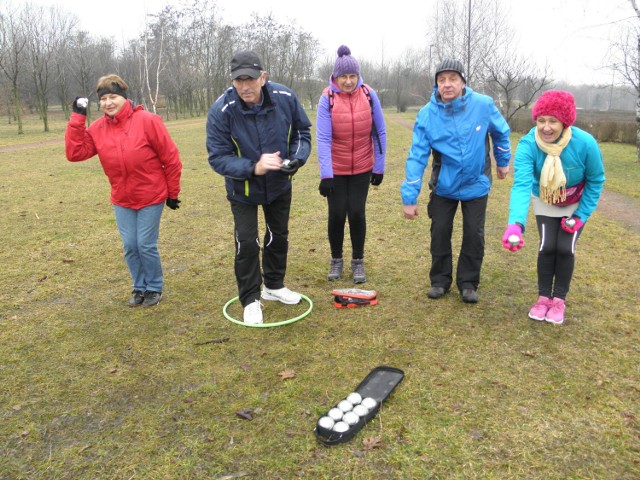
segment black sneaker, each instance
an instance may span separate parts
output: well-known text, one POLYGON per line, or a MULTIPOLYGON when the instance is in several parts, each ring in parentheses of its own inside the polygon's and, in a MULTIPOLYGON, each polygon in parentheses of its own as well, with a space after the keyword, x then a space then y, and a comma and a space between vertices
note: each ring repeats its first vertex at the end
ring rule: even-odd
POLYGON ((143 303, 144 299, 144 292, 137 290, 134 289, 131 294, 131 296, 129 300, 129 306, 131 307, 135 307, 139 306, 143 303))
POLYGON ((142 307, 147 307, 154 306, 159 304, 162 298, 162 292, 148 291, 144 292, 144 299, 142 303, 142 307))

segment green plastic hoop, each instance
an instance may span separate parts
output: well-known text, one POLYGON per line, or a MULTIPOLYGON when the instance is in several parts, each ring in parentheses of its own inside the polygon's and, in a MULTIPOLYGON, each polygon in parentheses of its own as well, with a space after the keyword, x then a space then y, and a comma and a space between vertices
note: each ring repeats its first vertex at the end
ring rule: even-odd
POLYGON ((309 306, 305 312, 298 316, 284 321, 259 324, 248 324, 242 321, 240 321, 230 316, 227 311, 228 307, 233 303, 240 298, 237 296, 228 301, 223 308, 223 313, 226 319, 232 322, 246 327, 265 328, 271 328, 291 324, 304 318, 310 314, 313 309, 313 303, 310 298, 300 293, 301 298, 308 302, 309 306))

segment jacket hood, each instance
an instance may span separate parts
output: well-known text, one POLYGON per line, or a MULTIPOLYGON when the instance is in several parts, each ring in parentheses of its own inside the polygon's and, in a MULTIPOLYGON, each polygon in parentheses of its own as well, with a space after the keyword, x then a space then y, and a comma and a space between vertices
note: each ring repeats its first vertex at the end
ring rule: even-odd
POLYGON ((464 87, 462 96, 461 96, 450 102, 446 103, 442 101, 439 93, 438 92, 437 86, 434 86, 432 95, 430 101, 434 105, 445 110, 449 109, 453 109, 453 111, 457 111, 463 108, 469 100, 470 97, 473 91, 470 87, 466 86, 464 87))
POLYGON ((132 115, 136 111, 143 110, 142 105, 135 105, 131 100, 127 100, 120 111, 116 113, 116 114, 113 118, 105 113, 104 115, 105 121, 117 124, 123 121, 132 115))

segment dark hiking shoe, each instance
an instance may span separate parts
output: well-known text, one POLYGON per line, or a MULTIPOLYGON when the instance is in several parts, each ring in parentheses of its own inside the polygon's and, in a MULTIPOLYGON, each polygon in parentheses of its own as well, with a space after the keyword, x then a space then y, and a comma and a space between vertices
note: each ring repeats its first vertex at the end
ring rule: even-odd
POLYGON ((344 263, 342 258, 331 258, 330 265, 330 269, 327 278, 330 281, 338 280, 342 276, 344 263))
POLYGON ((159 304, 162 298, 162 292, 146 291, 144 294, 144 299, 142 303, 143 308, 144 307, 149 307, 154 306, 159 304))
POLYGON ((131 296, 128 303, 130 307, 135 307, 139 306, 143 303, 144 297, 144 292, 143 292, 139 290, 133 290, 131 294, 131 296))
POLYGON ((437 299, 441 298, 445 295, 446 291, 444 287, 435 286, 431 286, 427 294, 428 297, 432 299, 437 299))
POLYGON ((463 289, 461 293, 463 302, 468 303, 477 303, 478 301, 478 295, 476 290, 469 288, 465 288, 467 289, 463 289))
POLYGON ((366 282, 366 277, 364 267, 364 259, 353 259, 351 263, 353 275, 353 282, 357 284, 364 283, 366 282))

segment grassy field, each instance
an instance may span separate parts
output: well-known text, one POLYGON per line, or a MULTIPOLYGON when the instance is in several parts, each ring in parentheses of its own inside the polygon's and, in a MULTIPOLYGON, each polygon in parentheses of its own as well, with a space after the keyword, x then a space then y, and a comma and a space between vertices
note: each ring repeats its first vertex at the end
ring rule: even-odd
MULTIPOLYGON (((232 221, 222 179, 207 165, 203 123, 171 122, 169 128, 180 149, 184 166, 180 209, 163 213, 160 246, 166 278, 165 298, 157 309, 128 309, 130 283, 109 199, 108 183, 96 158, 76 165, 65 161, 63 143, 46 144, 46 140, 63 135, 64 121, 54 121, 51 135, 37 134, 37 118, 29 137, 41 147, 0 152, 2 250, 0 290, 0 479, 8 479, 506 479, 640 479, 640 336, 638 290, 640 283, 640 235, 625 231, 614 219, 595 212, 579 242, 575 276, 567 303, 567 321, 561 328, 527 319, 526 313, 537 295, 535 267, 537 234, 530 228, 524 249, 515 255, 501 248, 511 178, 493 183, 486 229, 486 253, 478 305, 465 305, 454 292, 438 302, 426 299, 430 258, 426 210, 416 223, 402 219, 399 190, 411 132, 404 123, 412 116, 388 113, 388 169, 381 187, 371 189, 368 206, 367 287, 379 291, 380 305, 340 311, 332 306, 331 288, 352 286, 347 279, 334 284, 326 281, 329 252, 326 236, 326 205, 317 190, 318 176, 315 156, 295 177, 287 284, 314 301, 313 313, 299 322, 279 328, 245 328, 223 318, 222 306, 237 294, 233 274, 232 221), (369 371, 380 364, 404 369, 406 377, 377 415, 350 443, 328 448, 317 443, 312 432, 317 418, 354 388, 369 371), (237 411, 251 409, 253 420, 239 418, 237 411)), ((604 145, 608 188, 637 195, 640 176, 634 146, 604 145)), ((299 316, 305 307, 268 304, 264 311, 268 322, 299 316)), ((0 146, 14 144, 15 126, 1 125, 0 146)), ((453 239, 459 249, 460 218, 453 239)), ((240 308, 234 303, 229 313, 240 318, 240 308)))

